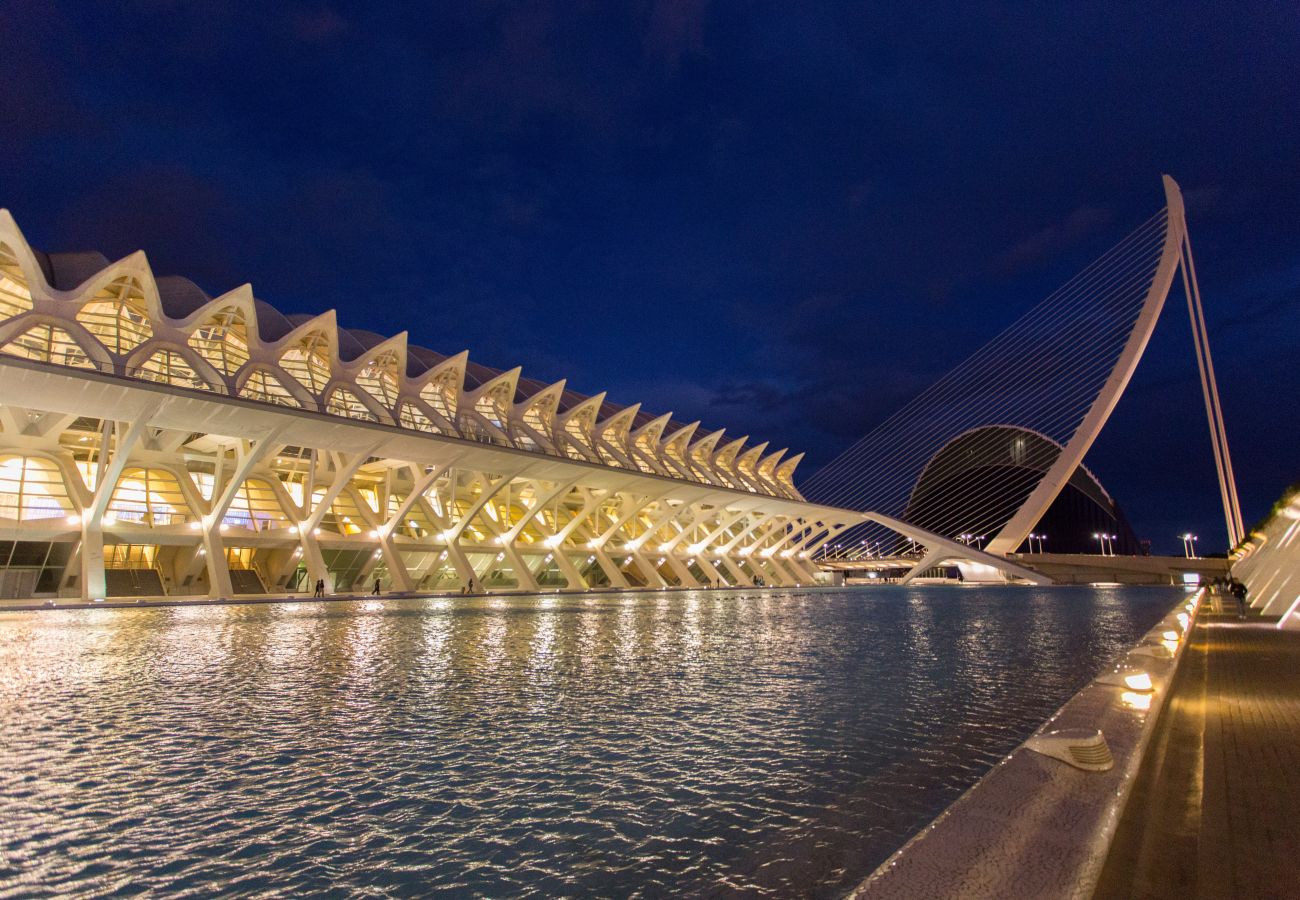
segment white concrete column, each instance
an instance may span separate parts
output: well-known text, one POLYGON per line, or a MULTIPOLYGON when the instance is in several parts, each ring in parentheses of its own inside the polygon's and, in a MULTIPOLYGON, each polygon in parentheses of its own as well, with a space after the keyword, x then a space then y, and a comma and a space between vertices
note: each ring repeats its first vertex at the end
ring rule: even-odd
POLYGON ((110 436, 117 431, 106 423, 101 441, 98 473, 93 500, 82 517, 81 550, 81 595, 84 600, 103 599, 107 592, 104 558, 103 519, 110 500, 131 453, 145 434, 150 420, 162 403, 159 399, 146 407, 112 448, 111 460, 108 456, 110 436))
MULTIPOLYGON (((208 575, 208 596, 214 598, 229 597, 234 593, 221 532, 222 522, 238 492, 248 477, 260 462, 281 448, 278 438, 284 427, 279 425, 259 441, 240 441, 236 446, 236 464, 230 478, 224 485, 214 485, 214 497, 210 511, 200 521, 208 575)), ((219 452, 219 459, 225 456, 223 447, 219 452)))
MULTIPOLYGON (((311 491, 304 490, 304 507, 311 507, 305 519, 297 525, 310 584, 313 589, 316 581, 325 580, 327 593, 334 593, 327 578, 328 573, 315 533, 328 510, 344 488, 348 486, 356 473, 381 445, 376 443, 370 447, 356 454, 349 460, 341 453, 331 454, 334 462, 334 478, 323 494, 319 502, 312 505, 311 491)), ((314 465, 310 487, 314 490, 314 465)))

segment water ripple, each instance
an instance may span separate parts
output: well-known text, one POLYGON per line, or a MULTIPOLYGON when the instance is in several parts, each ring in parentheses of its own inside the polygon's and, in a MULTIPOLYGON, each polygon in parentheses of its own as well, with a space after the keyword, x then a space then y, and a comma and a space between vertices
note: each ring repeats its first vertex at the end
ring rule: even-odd
POLYGON ((0 898, 64 894, 287 895, 330 891, 377 897, 446 893, 489 896, 834 895, 854 883, 979 777, 1175 602, 1167 589, 909 589, 880 587, 854 591, 580 596, 74 611, 0 614, 0 898))

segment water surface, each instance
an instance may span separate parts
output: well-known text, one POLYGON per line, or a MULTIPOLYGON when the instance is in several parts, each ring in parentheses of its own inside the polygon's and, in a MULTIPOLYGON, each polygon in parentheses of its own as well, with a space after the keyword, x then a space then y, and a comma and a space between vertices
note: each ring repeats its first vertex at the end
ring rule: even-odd
POLYGON ((0 895, 174 893, 423 895, 435 892, 499 896, 835 895, 853 885, 1013 748, 1113 657, 1139 639, 1182 595, 1177 589, 881 587, 840 590, 563 596, 0 613, 0 895))

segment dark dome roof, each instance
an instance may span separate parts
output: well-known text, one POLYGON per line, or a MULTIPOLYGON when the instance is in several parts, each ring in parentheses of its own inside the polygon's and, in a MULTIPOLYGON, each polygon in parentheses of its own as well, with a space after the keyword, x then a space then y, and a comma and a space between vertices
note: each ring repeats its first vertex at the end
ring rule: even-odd
MULTIPOLYGON (((291 317, 287 317, 269 304, 261 300, 255 300, 255 307, 259 336, 263 341, 272 342, 280 340, 289 333, 300 323, 293 322, 291 317)), ((303 317, 304 321, 308 320, 312 317, 303 317)))
POLYGON ((66 252, 43 254, 43 268, 49 267, 46 271, 47 279, 51 286, 60 291, 73 290, 108 266, 111 262, 103 254, 95 251, 66 252))
POLYGON ((213 299, 191 280, 182 276, 163 276, 155 279, 164 313, 173 320, 184 319, 213 299))

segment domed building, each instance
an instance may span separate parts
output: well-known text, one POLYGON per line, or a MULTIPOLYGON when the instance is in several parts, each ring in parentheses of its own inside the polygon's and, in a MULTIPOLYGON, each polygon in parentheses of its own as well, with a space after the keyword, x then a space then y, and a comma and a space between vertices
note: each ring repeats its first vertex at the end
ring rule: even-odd
MULTIPOLYGON (((921 528, 965 541, 979 542, 999 532, 1020 508, 1061 453, 1060 444, 1030 429, 1004 424, 971 429, 951 439, 929 459, 911 492, 903 518, 921 528)), ((1043 551, 1065 553, 1096 553, 1102 548, 1096 534, 1113 535, 1106 547, 1119 555, 1137 555, 1143 550, 1121 509, 1087 468, 1080 465, 1031 531, 1045 535, 1043 551)), ((1020 551, 1031 549, 1026 541, 1020 551)))

